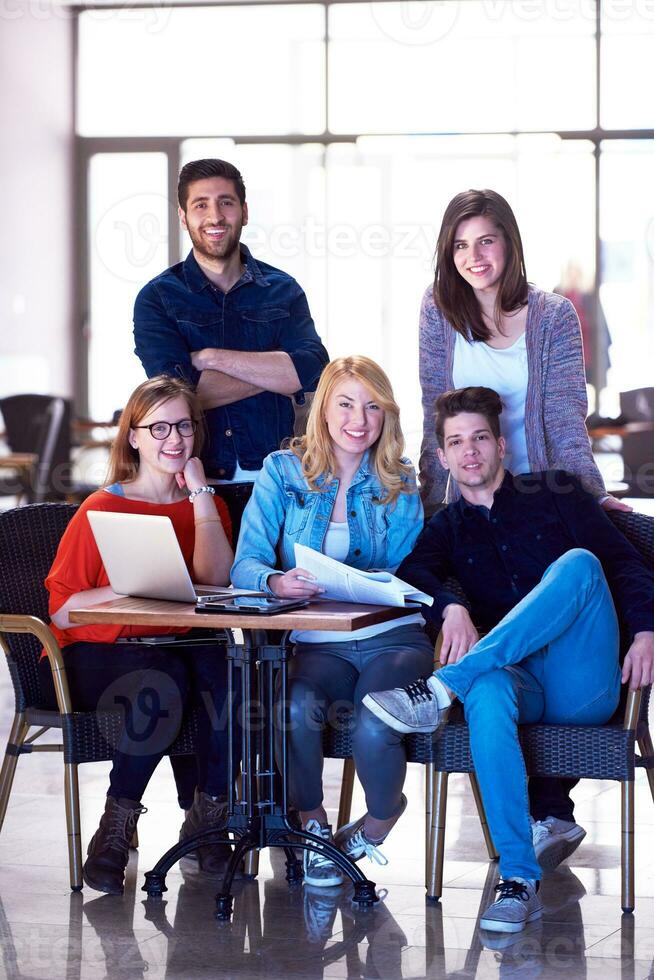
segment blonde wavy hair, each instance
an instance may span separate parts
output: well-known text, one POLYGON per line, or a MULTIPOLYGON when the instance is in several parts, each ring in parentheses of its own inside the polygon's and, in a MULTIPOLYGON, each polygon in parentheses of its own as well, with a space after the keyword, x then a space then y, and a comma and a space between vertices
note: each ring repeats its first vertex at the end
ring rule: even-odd
POLYGON ((415 493, 415 485, 406 481, 413 471, 411 465, 402 461, 405 443, 399 420, 399 407, 395 400, 391 384, 385 372, 370 358, 360 355, 353 355, 332 360, 322 372, 308 417, 305 435, 291 440, 289 447, 300 460, 303 473, 311 489, 324 491, 335 477, 337 466, 325 416, 326 405, 335 387, 346 377, 352 378, 364 385, 385 413, 382 431, 377 441, 370 449, 370 463, 385 491, 385 497, 378 503, 393 504, 401 493, 415 493))
POLYGON ((186 400, 190 417, 198 423, 194 438, 193 455, 199 455, 204 441, 204 420, 199 397, 188 383, 180 379, 162 375, 158 375, 144 382, 134 390, 121 414, 117 434, 112 444, 108 468, 107 485, 115 483, 130 482, 136 478, 139 468, 139 453, 129 442, 130 429, 139 424, 155 408, 161 404, 181 396, 186 400))

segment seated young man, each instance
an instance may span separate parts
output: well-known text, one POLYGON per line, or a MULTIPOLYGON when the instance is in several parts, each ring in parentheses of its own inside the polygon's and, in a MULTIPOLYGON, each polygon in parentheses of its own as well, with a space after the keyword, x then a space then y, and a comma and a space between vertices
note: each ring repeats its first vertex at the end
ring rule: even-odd
POLYGON ((618 705, 621 679, 633 689, 650 684, 654 676, 654 577, 644 561, 575 478, 559 470, 513 477, 503 466, 505 447, 498 420, 503 407, 497 393, 487 388, 471 387, 443 394, 436 403, 436 429, 440 460, 458 484, 462 498, 434 515, 397 571, 399 577, 434 597, 433 606, 422 609, 426 618, 443 629, 442 666, 438 673, 405 688, 367 694, 363 704, 394 729, 403 732, 430 732, 440 727, 455 696, 462 700, 470 732, 471 750, 492 836, 500 855, 499 898, 483 913, 481 928, 515 933, 543 913, 538 891, 541 870, 535 856, 529 815, 526 770, 516 732, 517 723, 604 724, 618 705), (631 644, 620 671, 617 609, 631 636, 631 644), (451 575, 459 581, 471 605, 471 613, 442 584, 451 575))

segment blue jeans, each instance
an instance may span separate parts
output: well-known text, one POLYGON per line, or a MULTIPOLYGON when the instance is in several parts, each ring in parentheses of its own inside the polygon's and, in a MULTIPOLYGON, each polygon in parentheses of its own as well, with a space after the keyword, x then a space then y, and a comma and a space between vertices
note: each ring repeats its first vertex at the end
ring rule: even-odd
POLYGON ((500 855, 500 872, 503 877, 541 878, 532 843, 525 765, 518 739, 517 724, 539 722, 576 725, 589 725, 606 723, 616 709, 620 694, 619 633, 614 604, 599 560, 584 549, 572 549, 549 566, 539 584, 457 663, 443 667, 437 677, 462 700, 470 732, 471 750, 493 840, 500 855))

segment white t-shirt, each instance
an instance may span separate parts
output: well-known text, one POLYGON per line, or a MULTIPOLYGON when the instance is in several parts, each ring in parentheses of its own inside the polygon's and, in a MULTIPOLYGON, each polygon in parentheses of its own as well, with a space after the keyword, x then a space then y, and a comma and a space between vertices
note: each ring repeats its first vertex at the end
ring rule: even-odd
POLYGON ((526 339, 524 332, 508 349, 496 349, 481 341, 469 342, 457 331, 455 342, 453 369, 453 381, 456 389, 471 386, 484 386, 494 389, 501 397, 504 407, 500 420, 501 432, 507 443, 506 467, 515 474, 530 472, 527 450, 525 423, 525 409, 528 379, 528 369, 526 339))
MULTIPOLYGON (((291 642, 298 643, 330 643, 366 639, 406 624, 425 624, 421 613, 416 613, 396 620, 362 628, 349 633, 334 631, 293 631, 291 635, 291 642)), ((322 553, 342 563, 345 559, 349 551, 350 541, 349 530, 347 522, 330 522, 323 543, 322 553)))

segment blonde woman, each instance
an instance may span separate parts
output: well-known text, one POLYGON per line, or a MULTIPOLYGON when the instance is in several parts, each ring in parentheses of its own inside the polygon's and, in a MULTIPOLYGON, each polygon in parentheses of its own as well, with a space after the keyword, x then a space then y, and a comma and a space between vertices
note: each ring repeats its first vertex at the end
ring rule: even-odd
MULTIPOLYGON (((164 635, 189 631, 147 627, 148 639, 143 628, 106 625, 80 626, 70 622, 69 610, 114 598, 87 517, 89 510, 166 516, 171 520, 192 580, 200 584, 226 585, 233 556, 227 507, 208 486, 199 454, 202 442, 201 411, 197 395, 185 382, 160 375, 142 384, 132 393, 122 414, 111 457, 109 484, 91 495, 76 512, 64 534, 46 581, 53 632, 61 645, 74 707, 90 712, 100 705, 125 704, 126 725, 115 749, 104 815, 90 845, 82 874, 87 886, 112 894, 122 893, 129 846, 142 807, 140 799, 156 766, 178 734, 185 706, 191 701, 200 705, 196 789, 185 805, 189 810, 181 832, 185 837, 216 821, 224 808, 227 789, 227 731, 211 724, 210 704, 220 718, 226 695, 225 649, 211 639, 193 646, 167 645, 164 635)), ((220 871, 229 855, 229 845, 199 848, 200 867, 207 872, 220 871)), ((40 661, 40 680, 44 698, 56 707, 52 677, 47 658, 40 661)))
MULTIPOLYGON (((390 381, 378 365, 362 355, 337 359, 324 368, 309 415, 305 437, 293 440, 289 448, 267 456, 244 515, 231 581, 238 587, 260 589, 280 597, 313 597, 321 594, 320 584, 304 569, 295 567, 294 544, 299 542, 358 569, 394 569, 410 551, 422 527, 423 514, 412 467, 403 457, 404 441, 390 381)), ((355 710, 353 752, 358 775, 365 790, 368 813, 338 833, 336 843, 355 860, 366 854, 385 864, 378 848, 406 806, 402 791, 407 762, 401 737, 375 719, 360 702, 379 682, 402 677, 407 685, 432 669, 433 651, 418 613, 401 620, 348 633, 294 632, 294 655, 289 666, 290 721, 288 738, 290 789, 305 829, 328 840, 333 838, 323 803, 321 729, 333 711, 351 704, 355 710)), ((304 851, 305 883, 330 888, 344 881, 338 868, 321 854, 304 851)))

